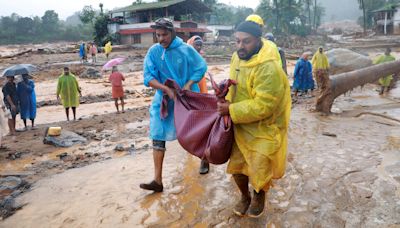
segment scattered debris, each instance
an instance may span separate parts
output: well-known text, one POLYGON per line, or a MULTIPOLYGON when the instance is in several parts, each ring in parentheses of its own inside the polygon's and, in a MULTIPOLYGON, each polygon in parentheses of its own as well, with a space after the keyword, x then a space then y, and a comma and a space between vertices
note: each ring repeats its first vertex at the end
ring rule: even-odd
POLYGON ((327 132, 323 132, 322 135, 331 137, 335 137, 336 139, 337 135, 336 134, 327 132))
POLYGON ((95 79, 102 78, 102 76, 99 70, 98 70, 94 68, 87 68, 85 71, 80 74, 79 75, 80 78, 84 78, 95 79))

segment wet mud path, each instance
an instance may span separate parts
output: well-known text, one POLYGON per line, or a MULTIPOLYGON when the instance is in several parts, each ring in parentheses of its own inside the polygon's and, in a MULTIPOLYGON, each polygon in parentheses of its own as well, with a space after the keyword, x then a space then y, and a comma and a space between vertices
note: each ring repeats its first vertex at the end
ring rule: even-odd
MULTIPOLYGON (((22 206, 14 215, 0 222, 0 227, 48 227, 259 227, 396 227, 400 225, 400 124, 394 119, 399 118, 399 94, 397 89, 385 96, 377 96, 373 86, 354 90, 350 96, 342 96, 334 104, 334 115, 322 116, 309 110, 313 101, 305 99, 296 104, 292 111, 289 138, 288 165, 285 176, 275 182, 268 194, 265 213, 260 219, 241 218, 233 214, 232 209, 239 195, 231 177, 225 173, 226 165, 212 166, 209 174, 202 176, 198 174, 199 159, 190 156, 175 143, 169 143, 164 168, 164 193, 151 194, 139 188, 139 184, 151 180, 153 176, 153 166, 152 155, 147 137, 148 126, 147 101, 140 102, 132 101, 133 109, 124 114, 103 113, 113 104, 97 103, 82 105, 82 115, 89 115, 78 122, 58 122, 67 129, 83 134, 92 140, 86 145, 57 150, 53 148, 34 145, 31 154, 38 156, 32 158, 28 156, 18 159, 8 167, 0 171, 4 172, 13 168, 17 171, 26 171, 37 163, 59 160, 58 155, 67 151, 73 161, 58 161, 66 165, 58 168, 55 176, 48 172, 37 180, 30 191, 17 198, 17 203, 22 206), (74 166, 72 162, 83 155, 97 153, 101 158, 74 166), (113 151, 117 143, 128 149, 134 143, 135 150, 113 151), (390 118, 374 115, 358 115, 367 112, 379 114, 390 118)), ((11 150, 24 149, 24 139, 31 142, 41 133, 33 131, 28 134, 21 134, 22 139, 11 150)), ((221 79, 226 73, 226 68, 214 68, 221 79)), ((50 121, 52 116, 50 110, 43 122, 50 121)), ((54 114, 54 122, 63 115, 54 114)), ((41 109, 51 110, 57 107, 49 106, 41 109)))

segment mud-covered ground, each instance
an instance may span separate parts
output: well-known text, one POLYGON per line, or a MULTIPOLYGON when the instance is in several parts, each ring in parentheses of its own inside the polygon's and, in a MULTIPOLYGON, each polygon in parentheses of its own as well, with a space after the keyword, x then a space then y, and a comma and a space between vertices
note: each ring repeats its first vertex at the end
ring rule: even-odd
MULTIPOLYGON (((232 208, 239 196, 238 192, 230 176, 225 173, 225 165, 212 166, 209 174, 201 177, 198 173, 199 160, 189 155, 176 143, 169 143, 164 168, 164 193, 151 194, 138 188, 140 183, 151 180, 153 176, 152 154, 148 135, 148 107, 151 101, 151 93, 142 84, 141 72, 131 69, 132 61, 120 67, 127 77, 124 88, 127 92, 127 113, 116 114, 113 102, 110 98, 111 89, 106 79, 107 73, 98 79, 79 79, 85 101, 78 109, 78 121, 66 122, 63 108, 55 102, 56 75, 35 76, 38 102, 43 105, 38 109, 38 129, 18 133, 15 141, 10 137, 3 138, 6 149, 0 150, 0 179, 15 177, 22 181, 14 192, 0 189, 0 200, 7 198, 5 216, 12 215, 0 221, 0 227, 215 227, 400 227, 400 88, 393 90, 387 95, 379 96, 375 84, 356 89, 349 94, 338 98, 333 107, 333 115, 323 116, 313 111, 315 98, 300 97, 293 107, 289 135, 288 163, 286 175, 275 182, 267 197, 266 213, 260 219, 240 218, 232 214, 232 208), (67 148, 57 148, 42 143, 44 131, 47 126, 58 126, 81 135, 88 139, 88 143, 67 148)), ((228 76, 228 65, 213 65, 210 69, 218 81, 228 76)), ((75 57, 59 59, 62 63, 76 61, 75 57)), ((294 62, 289 62, 289 73, 293 70, 294 62)), ((8 182, 12 184, 19 181, 13 179, 8 182)), ((127 54, 115 52, 114 56, 127 54)), ((73 65, 77 71, 81 66, 73 65)))

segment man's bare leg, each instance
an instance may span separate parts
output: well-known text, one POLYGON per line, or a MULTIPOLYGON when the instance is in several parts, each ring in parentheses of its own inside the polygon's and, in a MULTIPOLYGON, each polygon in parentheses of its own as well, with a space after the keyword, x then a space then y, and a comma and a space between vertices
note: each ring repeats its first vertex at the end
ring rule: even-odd
POLYGON ((15 120, 14 118, 12 119, 8 119, 8 124, 10 132, 10 135, 14 136, 16 132, 15 131, 15 120))
POLYGON ((115 106, 117 110, 117 113, 119 113, 119 107, 118 102, 118 98, 116 98, 114 99, 115 103, 115 106))
POLYGON ((123 113, 125 113, 124 108, 124 103, 125 105, 124 100, 124 98, 122 97, 119 99, 121 100, 122 112, 123 113))
POLYGON ((67 120, 67 121, 71 120, 69 118, 69 108, 65 108, 65 109, 67 120))
POLYGON ((235 181, 235 182, 239 189, 241 193, 241 198, 239 202, 236 205, 234 209, 234 213, 240 216, 241 216, 245 215, 250 205, 251 201, 251 196, 249 192, 249 188, 248 186, 249 180, 248 176, 241 174, 234 174, 233 177, 235 181))
POLYGON ((158 184, 162 185, 162 169, 165 152, 166 151, 158 150, 154 149, 153 151, 154 169, 154 179, 158 184))
POLYGON ((140 188, 147 190, 151 190, 157 192, 162 192, 163 190, 162 177, 162 169, 165 151, 164 150, 154 149, 153 150, 154 172, 154 179, 152 182, 143 184, 140 184, 140 188))
POLYGON ((72 107, 73 116, 74 118, 74 122, 76 119, 76 107, 72 107))

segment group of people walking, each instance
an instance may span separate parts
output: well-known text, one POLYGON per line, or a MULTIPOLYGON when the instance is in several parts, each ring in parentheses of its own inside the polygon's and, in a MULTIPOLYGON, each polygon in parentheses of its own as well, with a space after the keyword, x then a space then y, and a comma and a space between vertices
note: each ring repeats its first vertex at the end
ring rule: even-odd
POLYGON ((303 53, 301 57, 297 61, 294 72, 294 81, 292 86, 294 93, 294 97, 297 98, 298 92, 302 92, 305 96, 309 92, 308 96, 310 97, 314 95, 313 92, 316 86, 315 83, 314 78, 316 79, 316 83, 318 88, 322 90, 326 87, 326 83, 329 78, 328 73, 330 65, 327 57, 324 52, 323 47, 319 47, 318 51, 313 55, 311 62, 309 61, 309 57, 310 53, 308 52, 303 53))
MULTIPOLYGON (((99 50, 95 43, 93 42, 87 44, 83 42, 83 43, 80 44, 79 49, 79 54, 80 60, 82 64, 88 62, 88 56, 91 56, 92 62, 92 63, 96 63, 97 61, 97 55, 99 52, 99 50)), ((112 49, 111 41, 109 41, 105 44, 104 51, 105 55, 107 59, 108 59, 112 49)))

